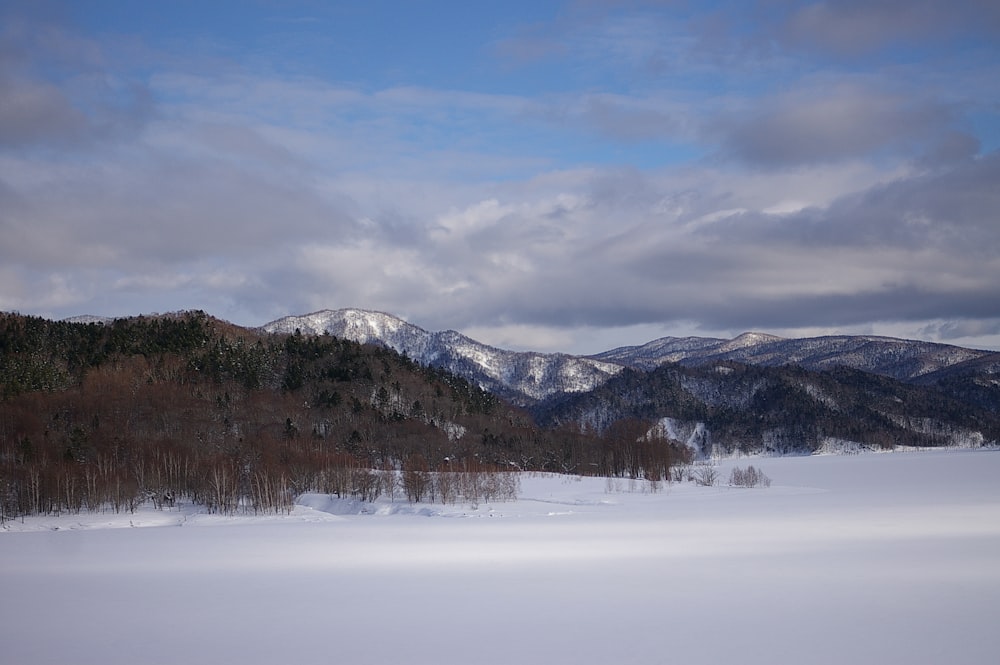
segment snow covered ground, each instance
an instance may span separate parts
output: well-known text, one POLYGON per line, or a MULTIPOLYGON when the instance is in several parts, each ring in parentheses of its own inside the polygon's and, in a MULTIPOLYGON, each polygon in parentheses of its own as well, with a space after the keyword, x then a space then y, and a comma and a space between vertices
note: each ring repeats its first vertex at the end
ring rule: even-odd
POLYGON ((290 516, 225 518, 185 510, 31 518, 6 525, 0 535, 0 662, 22 665, 41 663, 421 664, 828 663, 995 663, 1000 646, 996 625, 1000 599, 1000 451, 944 451, 723 461, 719 472, 724 482, 732 466, 752 463, 773 479, 771 488, 742 489, 672 484, 653 494, 640 483, 547 476, 523 478, 519 501, 489 505, 413 506, 404 503, 365 505, 308 495, 290 516))

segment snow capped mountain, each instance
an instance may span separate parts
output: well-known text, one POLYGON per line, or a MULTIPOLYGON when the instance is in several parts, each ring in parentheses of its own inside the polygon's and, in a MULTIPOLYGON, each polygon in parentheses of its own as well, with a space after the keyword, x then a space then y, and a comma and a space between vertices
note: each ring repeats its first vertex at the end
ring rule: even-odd
POLYGON ((268 333, 328 334, 357 342, 377 344, 396 350, 421 364, 442 367, 520 405, 527 406, 560 394, 587 392, 601 385, 627 367, 647 371, 670 361, 691 367, 729 361, 761 366, 797 365, 810 370, 826 370, 843 366, 912 383, 937 384, 943 379, 963 383, 957 389, 965 398, 992 409, 1000 388, 993 379, 1000 371, 1000 353, 968 349, 949 345, 874 336, 832 336, 798 339, 788 339, 762 333, 748 332, 731 339, 687 337, 664 337, 640 346, 622 347, 585 358, 557 353, 518 352, 500 349, 479 342, 454 331, 430 332, 387 313, 358 309, 338 309, 282 318, 261 327, 268 333), (977 381, 975 397, 967 394, 970 381, 977 381))
POLYGON ((623 369, 621 365, 594 359, 566 355, 508 351, 483 344, 454 331, 430 332, 386 313, 357 309, 322 310, 302 316, 289 316, 267 324, 261 328, 268 333, 292 333, 296 330, 309 335, 327 334, 357 342, 378 344, 391 348, 421 364, 444 368, 477 383, 486 389, 522 405, 560 393, 584 392, 592 389, 623 369))
POLYGON ((431 333, 387 313, 356 309, 340 309, 336 310, 324 310, 300 316, 288 316, 264 325, 261 329, 270 333, 293 333, 298 330, 305 335, 318 335, 327 334, 364 344, 376 344, 391 348, 419 362, 424 362, 433 337, 431 333))
POLYGON ((651 369, 665 362, 680 362, 693 353, 697 353, 705 349, 712 349, 724 344, 727 340, 716 338, 686 337, 682 338, 672 337, 663 337, 640 346, 625 346, 597 354, 591 357, 630 366, 641 369, 651 369))
POLYGON ((795 365, 818 370, 844 366, 908 381, 963 363, 1000 355, 994 352, 973 350, 942 344, 873 336, 831 336, 797 339, 788 339, 760 333, 745 333, 731 340, 704 338, 662 338, 641 346, 620 348, 592 356, 597 359, 646 370, 651 369, 666 362, 676 362, 691 366, 701 365, 727 360, 763 366, 795 365))

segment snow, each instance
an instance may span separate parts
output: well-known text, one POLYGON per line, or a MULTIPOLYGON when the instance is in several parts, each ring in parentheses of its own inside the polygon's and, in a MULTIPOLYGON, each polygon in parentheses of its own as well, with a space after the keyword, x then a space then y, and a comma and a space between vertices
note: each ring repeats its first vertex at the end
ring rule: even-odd
POLYGON ((752 464, 772 478, 771 488, 698 487, 691 483, 664 484, 657 491, 642 482, 547 475, 523 476, 518 501, 479 505, 367 504, 317 495, 305 495, 290 515, 225 517, 200 513, 187 505, 172 511, 34 517, 6 525, 0 539, 0 661, 7 663, 320 663, 495 664, 508 663, 979 663, 994 662, 1000 646, 994 623, 1000 595, 1000 451, 919 452, 723 460, 718 471, 724 483, 732 467, 752 464))
POLYGON ((768 343, 784 341, 783 338, 773 335, 756 332, 746 332, 719 346, 718 351, 725 352, 744 349, 768 343))
POLYGON ((683 442, 692 452, 695 458, 703 458, 707 451, 709 438, 707 428, 703 422, 687 422, 669 417, 662 417, 647 435, 659 435, 677 441, 683 442))

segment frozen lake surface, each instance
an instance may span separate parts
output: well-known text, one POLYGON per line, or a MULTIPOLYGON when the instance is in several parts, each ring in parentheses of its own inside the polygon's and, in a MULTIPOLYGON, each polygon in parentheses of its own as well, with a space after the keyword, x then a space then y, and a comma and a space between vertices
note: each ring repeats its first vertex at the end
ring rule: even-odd
POLYGON ((31 518, 6 525, 0 538, 0 662, 23 665, 39 663, 427 664, 822 663, 995 663, 1000 646, 996 624, 1000 598, 1000 451, 937 451, 882 454, 723 460, 718 474, 724 483, 732 466, 756 465, 774 481, 770 488, 746 489, 669 484, 652 494, 643 483, 557 476, 523 477, 517 502, 471 505, 360 504, 307 495, 290 516, 224 518, 185 510, 31 518))

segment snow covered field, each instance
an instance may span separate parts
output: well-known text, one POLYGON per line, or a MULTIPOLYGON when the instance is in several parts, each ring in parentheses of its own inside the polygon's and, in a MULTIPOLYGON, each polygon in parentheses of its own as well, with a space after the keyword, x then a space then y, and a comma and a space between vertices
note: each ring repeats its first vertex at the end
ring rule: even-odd
POLYGON ((1000 603, 1000 451, 948 451, 723 461, 719 474, 724 482, 732 466, 753 463, 774 480, 767 490, 668 484, 658 493, 643 492, 643 484, 552 476, 523 478, 519 501, 477 506, 410 506, 404 503, 363 506, 311 495, 289 516, 223 518, 185 511, 38 517, 7 524, 0 534, 0 662, 21 665, 38 663, 165 664, 194 663, 509 664, 808 663, 991 663, 1000 651, 996 622, 1000 603))

